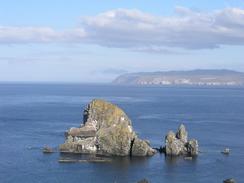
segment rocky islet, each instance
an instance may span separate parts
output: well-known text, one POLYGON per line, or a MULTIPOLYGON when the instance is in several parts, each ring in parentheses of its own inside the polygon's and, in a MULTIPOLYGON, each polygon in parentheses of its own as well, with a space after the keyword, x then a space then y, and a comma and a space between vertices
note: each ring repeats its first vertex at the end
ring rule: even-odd
POLYGON ((95 99, 88 104, 84 111, 83 116, 83 124, 78 128, 70 128, 65 134, 66 138, 65 143, 60 145, 58 149, 62 152, 77 153, 85 153, 111 156, 151 156, 157 152, 150 145, 149 141, 140 139, 137 135, 133 129, 131 121, 122 109, 115 105, 106 101, 98 99, 95 99))
POLYGON ((175 134, 173 131, 169 131, 165 138, 165 145, 162 149, 162 153, 163 151, 166 155, 173 156, 185 155, 186 156, 197 156, 199 151, 198 141, 195 139, 188 140, 188 133, 185 126, 182 123, 179 127, 177 132, 175 134))
MULTIPOLYGON (((83 122, 78 128, 74 127, 65 132, 65 143, 60 145, 59 148, 60 152, 77 153, 83 153, 110 156, 151 156, 155 154, 156 150, 150 146, 150 142, 147 140, 143 140, 138 137, 132 126, 132 122, 123 110, 117 106, 104 100, 98 99, 93 99, 86 107, 83 113, 83 122)), ((176 156, 184 155, 187 156, 197 156, 199 151, 198 148, 198 141, 195 139, 188 140, 188 133, 185 126, 182 123, 179 127, 177 132, 169 131, 165 138, 165 146, 159 150, 167 155, 176 156)))

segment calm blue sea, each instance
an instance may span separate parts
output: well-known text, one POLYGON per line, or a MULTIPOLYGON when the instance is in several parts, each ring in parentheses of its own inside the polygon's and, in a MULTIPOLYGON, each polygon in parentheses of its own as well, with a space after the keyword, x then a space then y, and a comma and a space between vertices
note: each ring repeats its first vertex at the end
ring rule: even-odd
POLYGON ((7 183, 83 183, 97 182, 106 183, 133 183, 143 178, 147 178, 153 183, 221 183, 225 178, 234 177, 238 182, 244 182, 244 88, 201 88, 179 87, 146 87, 99 85, 69 84, 0 84, 0 183, 7 183), (64 142, 64 131, 73 126, 79 126, 82 120, 82 112, 86 104, 94 98, 101 98, 112 102, 124 109, 132 120, 134 128, 140 137, 149 139, 153 147, 158 147, 163 144, 165 134, 171 129, 176 130, 180 123, 184 123, 189 131, 189 136, 198 139, 202 153, 194 160, 185 160, 181 158, 174 159, 166 158, 162 155, 158 154, 150 158, 114 158, 112 163, 74 163, 62 164, 57 161, 63 156, 57 153, 47 155, 42 153, 41 148, 45 145, 55 147, 64 142), (231 149, 231 155, 225 156, 219 152, 227 146, 231 149))

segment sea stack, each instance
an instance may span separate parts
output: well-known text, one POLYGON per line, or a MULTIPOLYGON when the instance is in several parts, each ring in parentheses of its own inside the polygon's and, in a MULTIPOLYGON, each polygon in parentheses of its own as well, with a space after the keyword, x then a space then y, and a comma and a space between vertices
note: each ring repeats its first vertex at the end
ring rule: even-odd
POLYGON ((131 121, 122 109, 115 105, 106 101, 98 99, 95 99, 88 104, 84 111, 83 116, 83 124, 78 128, 70 128, 65 134, 66 139, 64 144, 60 145, 59 149, 61 152, 78 153, 84 153, 105 155, 112 156, 150 156, 155 154, 155 150, 151 148, 148 141, 139 139, 133 129, 131 121))
POLYGON ((177 133, 176 131, 176 135, 173 131, 169 131, 165 138, 165 145, 163 149, 163 151, 166 155, 175 156, 183 155, 190 156, 194 156, 198 155, 198 142, 196 139, 192 139, 188 141, 188 133, 184 125, 182 123, 179 127, 177 133))

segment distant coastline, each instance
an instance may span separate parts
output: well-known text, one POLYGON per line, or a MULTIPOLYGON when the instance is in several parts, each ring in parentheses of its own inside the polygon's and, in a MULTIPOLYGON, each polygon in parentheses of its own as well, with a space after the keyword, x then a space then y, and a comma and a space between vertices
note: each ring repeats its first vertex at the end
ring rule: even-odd
POLYGON ((119 76, 112 82, 113 84, 132 85, 149 85, 178 86, 180 85, 185 86, 244 86, 244 73, 231 70, 191 70, 189 71, 177 71, 155 72, 150 72, 132 73, 124 74, 119 76))

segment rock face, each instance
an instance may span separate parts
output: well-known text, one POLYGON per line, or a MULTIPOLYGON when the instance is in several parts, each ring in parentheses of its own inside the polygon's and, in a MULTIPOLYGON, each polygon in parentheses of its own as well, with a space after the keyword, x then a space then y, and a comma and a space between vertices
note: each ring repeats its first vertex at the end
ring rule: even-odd
POLYGON ((122 109, 111 103, 101 100, 96 99, 89 103, 84 111, 83 120, 83 124, 78 128, 71 128, 65 133, 66 139, 65 143, 59 146, 60 152, 83 153, 91 153, 105 155, 128 156, 126 155, 139 156, 147 156, 155 154, 155 150, 151 148, 148 142, 143 140, 139 139, 133 129, 131 121, 122 109))
POLYGON ((172 131, 169 131, 165 138, 165 147, 163 148, 166 155, 176 156, 181 155, 185 155, 194 156, 198 155, 198 141, 194 139, 192 139, 188 141, 188 133, 186 130, 185 126, 182 124, 181 124, 178 129, 177 133, 176 134, 172 131))
POLYGON ((178 132, 176 134, 176 138, 180 139, 182 142, 187 143, 188 136, 188 132, 187 132, 185 127, 182 123, 179 127, 178 132))

